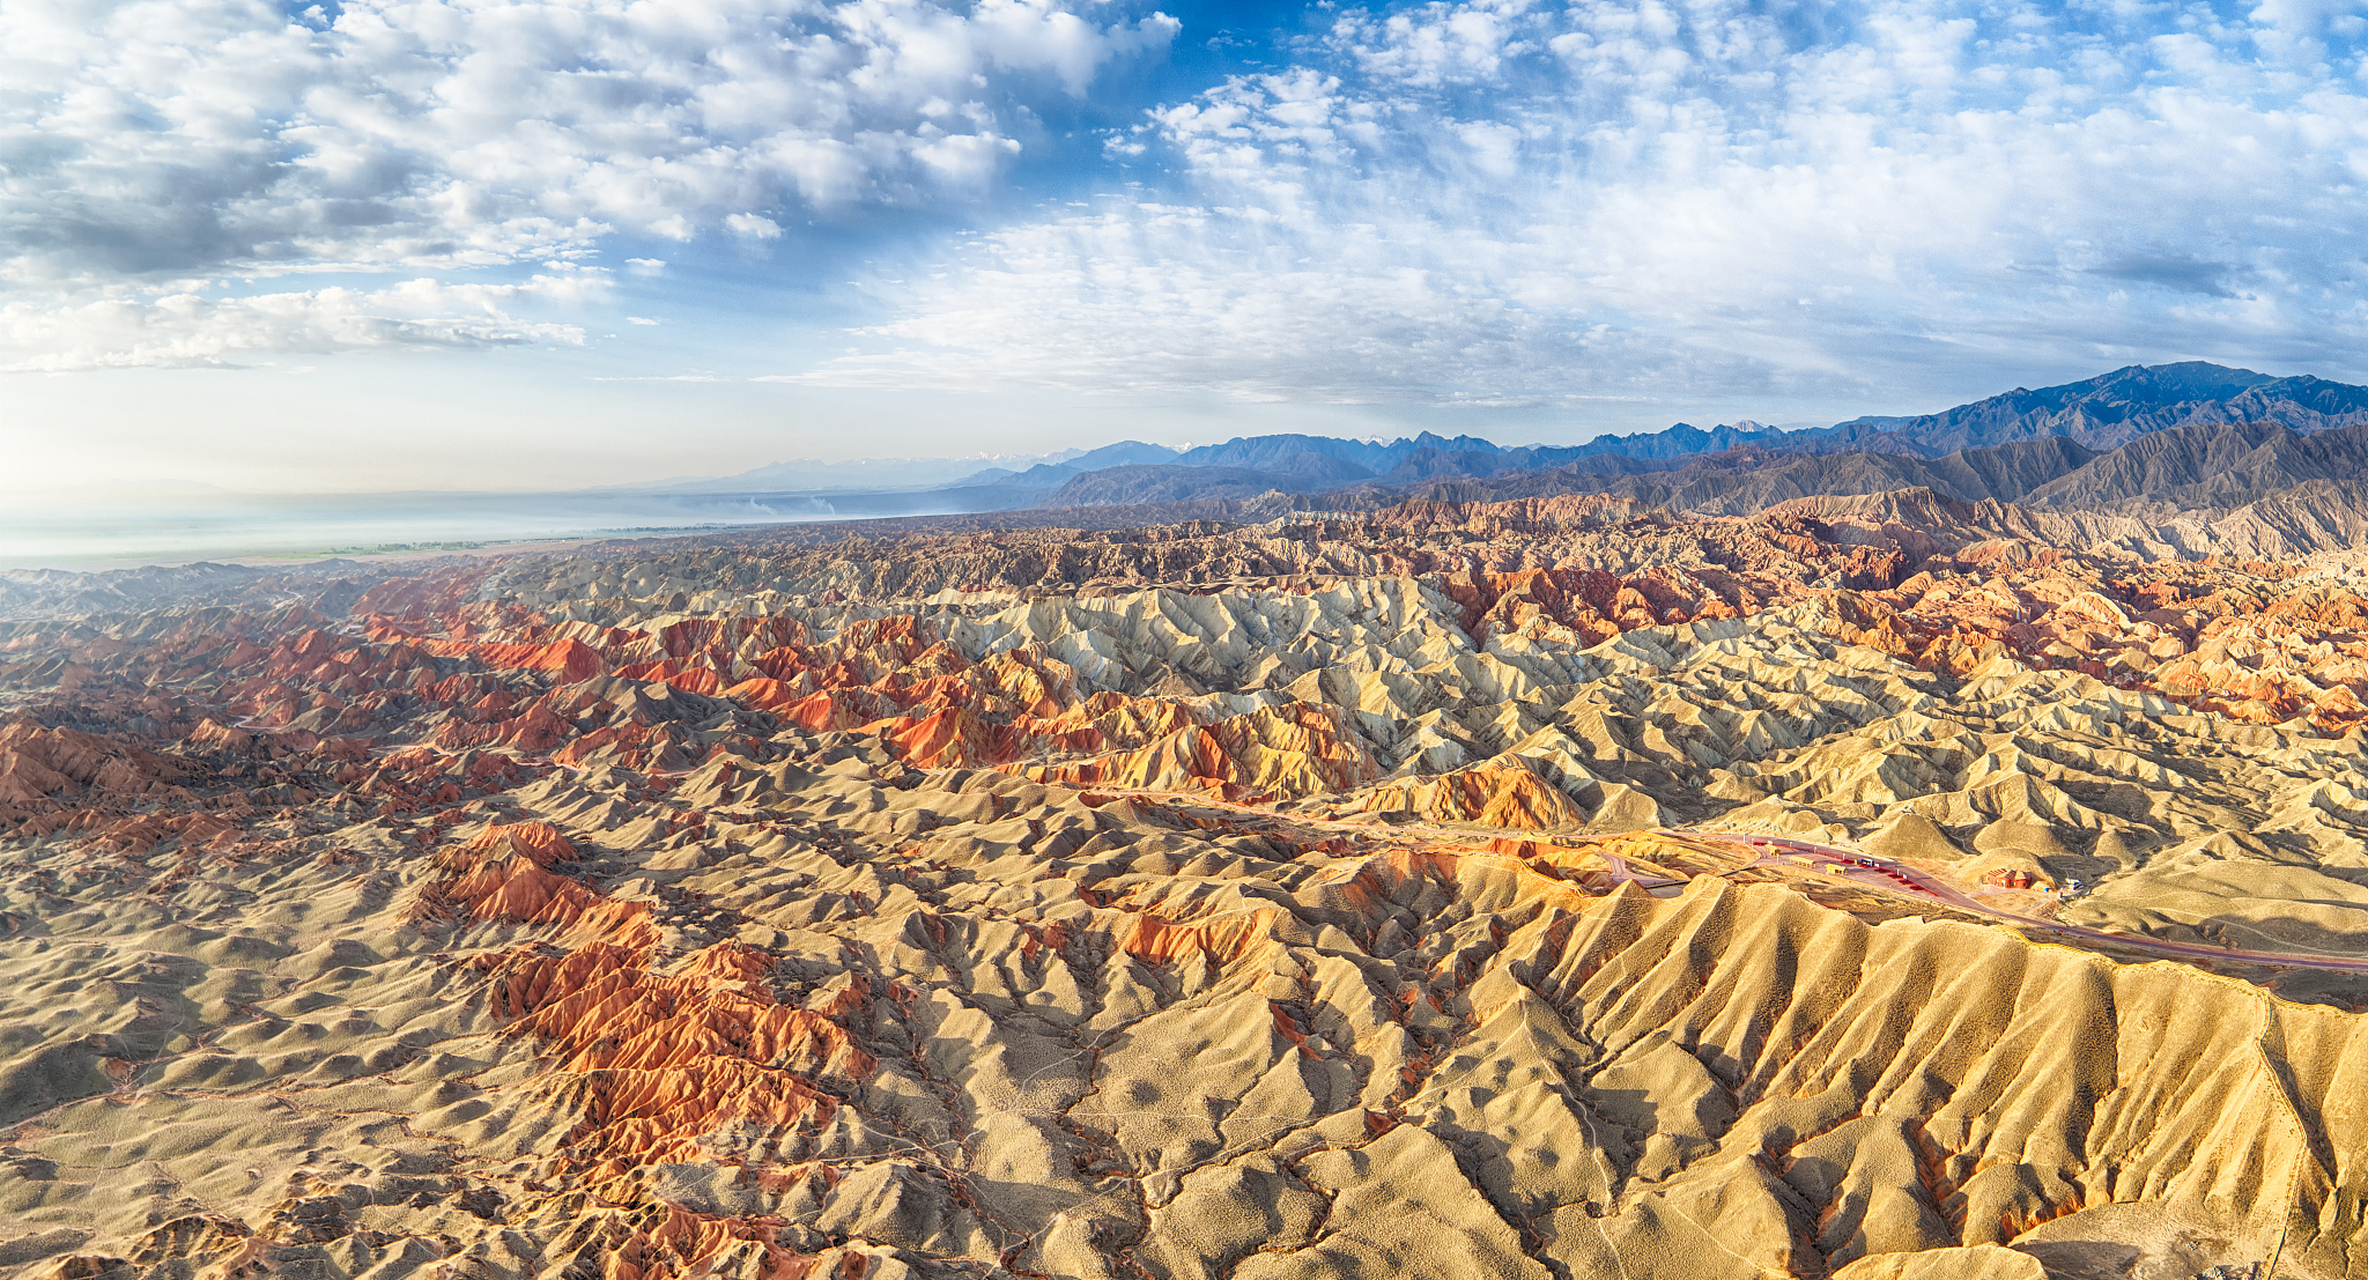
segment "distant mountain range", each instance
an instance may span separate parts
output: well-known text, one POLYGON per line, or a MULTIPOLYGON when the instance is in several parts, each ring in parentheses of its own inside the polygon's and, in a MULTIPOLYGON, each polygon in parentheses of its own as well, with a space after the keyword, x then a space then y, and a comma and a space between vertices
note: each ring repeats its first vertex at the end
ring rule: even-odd
POLYGON ((2235 422, 2275 423, 2305 433, 2368 422, 2368 389, 2307 376, 2279 378, 2199 361, 2156 366, 2129 366, 2089 380, 2034 391, 2023 388, 1935 414, 1904 418, 1862 418, 1798 437, 1809 448, 1844 442, 1848 447, 1935 457, 1962 450, 2063 436, 2095 449, 2113 449, 2152 432, 2195 424, 2235 422))
MULTIPOLYGON (((2368 423, 2306 436, 2277 424, 2202 422, 2145 435, 2119 449, 2099 452, 2065 437, 1962 450, 1934 459, 1871 451, 1819 454, 1740 449, 1688 459, 1682 466, 1638 474, 1606 475, 1575 465, 1550 470, 1441 482, 1386 496, 1481 501, 1565 493, 1598 493, 1701 514, 1748 514, 1798 497, 1866 495, 1921 488, 1961 501, 2013 503, 2037 509, 2113 508, 2134 503, 2197 508, 2224 507, 2315 480, 2354 484, 2368 478, 2368 423)), ((1367 497, 1344 489, 1327 496, 1334 501, 1367 497)))
POLYGON ((1578 492, 1626 496, 1645 503, 1707 513, 1744 513, 1799 497, 1863 495, 1920 487, 1954 499, 2064 509, 2142 503, 2220 508, 2308 482, 2355 485, 2368 475, 2368 389, 2308 376, 2282 378, 2201 362, 2127 367, 2077 383, 2011 391, 1930 415, 1858 418, 1825 428, 1787 431, 1748 421, 1705 429, 1682 423, 1663 431, 1599 438, 1579 445, 1506 447, 1480 437, 1425 434, 1385 442, 1295 434, 1266 435, 1183 449, 1137 441, 948 474, 953 463, 778 464, 719 480, 669 483, 668 491, 740 496, 759 504, 783 494, 848 517, 1206 504, 1232 515, 1267 508, 1362 508, 1417 497, 1472 500, 1578 492))

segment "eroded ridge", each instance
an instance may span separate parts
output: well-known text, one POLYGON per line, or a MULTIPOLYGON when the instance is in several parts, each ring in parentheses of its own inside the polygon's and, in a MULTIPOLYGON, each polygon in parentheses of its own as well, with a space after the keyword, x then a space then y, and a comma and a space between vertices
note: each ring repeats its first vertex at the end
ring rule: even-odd
POLYGON ((1271 530, 1186 527, 1093 549, 1095 579, 1048 590, 1024 538, 910 545, 904 586, 848 577, 807 550, 623 548, 589 557, 447 565, 269 609, 202 607, 10 624, 0 785, 0 1265, 43 1276, 694 1277, 1467 1275, 1590 1277, 2201 1274, 2217 1266, 2329 1277, 2363 1273, 2364 1022, 2359 600, 2343 565, 2105 561, 1984 531, 1784 514, 1716 524, 1541 504, 1359 516, 1324 571, 1272 562, 1271 530))

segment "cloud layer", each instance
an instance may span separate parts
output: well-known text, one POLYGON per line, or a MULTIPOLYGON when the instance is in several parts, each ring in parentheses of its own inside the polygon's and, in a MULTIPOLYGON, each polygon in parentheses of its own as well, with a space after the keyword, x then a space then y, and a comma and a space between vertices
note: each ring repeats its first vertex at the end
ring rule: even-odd
POLYGON ((1115 69, 1164 50, 1180 28, 1145 0, 329 0, 297 12, 257 0, 14 0, 0 7, 0 370, 262 362, 276 353, 577 342, 616 282, 674 293, 637 308, 693 324, 700 255, 774 265, 732 277, 814 292, 875 257, 859 286, 876 322, 760 372, 839 387, 1002 388, 1382 404, 1567 404, 1671 397, 1897 403, 1904 389, 1967 390, 2138 359, 2200 356, 2368 379, 2368 199, 2368 23, 2357 0, 2163 4, 1471 0, 1332 11, 1315 33, 1107 136, 1067 140, 1038 109, 1124 97, 1115 69), (1023 148, 1062 162, 1060 200, 935 241, 877 215, 899 208, 973 209, 1023 148), (806 218, 838 219, 838 265, 806 258, 806 218), (604 246, 671 248, 601 270, 604 246))
POLYGON ((216 366, 263 360, 274 355, 332 354, 350 350, 483 348, 541 342, 581 345, 584 333, 577 325, 522 317, 513 313, 524 307, 569 306, 598 298, 608 290, 606 278, 598 272, 560 271, 513 285, 447 284, 423 277, 375 291, 341 287, 212 298, 191 291, 63 304, 52 301, 0 303, 0 347, 30 353, 0 367, 0 373, 59 373, 146 366, 216 366))
MULTIPOLYGON (((613 232, 681 240, 705 231, 754 243, 780 237, 782 213, 919 202, 977 188, 1018 151, 1031 97, 1083 93, 1111 60, 1164 46, 1176 23, 1154 12, 1126 19, 1111 4, 1062 0, 529 0, 328 0, 293 15, 260 0, 14 0, 0 9, 0 285, 17 299, 14 337, 84 330, 91 310, 132 314, 183 294, 215 299, 196 310, 240 317, 212 342, 239 348, 274 302, 229 300, 220 279, 330 270, 447 272, 581 256, 613 232), (21 319, 27 307, 58 312, 52 323, 21 319)), ((26 358, 74 365, 184 349, 179 340, 111 349, 47 349, 26 358)))
POLYGON ((977 236, 941 267, 873 286, 894 318, 865 332, 872 346, 803 375, 835 385, 1011 385, 1158 392, 1216 387, 1252 399, 1484 403, 1688 393, 1839 398, 1935 382, 1936 364, 1979 370, 1975 380, 2175 354, 2208 354, 2365 374, 2368 112, 2359 14, 2345 7, 2269 4, 2232 19, 2199 7, 2055 8, 1977 5, 1544 4, 1482 0, 1343 15, 1287 69, 1237 76, 1109 141, 1146 181, 1144 195, 977 236))
POLYGON ((501 261, 581 246, 615 228, 678 238, 726 222, 743 234, 766 235, 768 209, 885 200, 982 179, 1017 147, 999 101, 1015 81, 1082 92, 1109 58, 1164 43, 1175 24, 1159 16, 1100 25, 1052 0, 842 0, 635 0, 631 3, 511 3, 504 0, 358 0, 328 12, 317 5, 292 18, 256 0, 27 0, 0 10, 0 237, 7 277, 18 283, 86 276, 268 272, 340 263, 423 265, 501 261))

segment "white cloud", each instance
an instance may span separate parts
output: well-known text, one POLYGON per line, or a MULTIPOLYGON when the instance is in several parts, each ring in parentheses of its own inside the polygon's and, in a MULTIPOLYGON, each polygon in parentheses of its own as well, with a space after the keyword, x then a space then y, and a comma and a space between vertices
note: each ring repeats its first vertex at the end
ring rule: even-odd
POLYGON ((657 326, 660 322, 654 319, 637 316, 626 316, 627 321, 631 324, 638 326, 657 326))
POLYGON ((1031 386, 1144 393, 1215 387, 1249 399, 1475 402, 1621 396, 1651 390, 1840 396, 1913 384, 1937 365, 2047 371, 2171 353, 2319 363, 2322 372, 2365 374, 2368 112, 2358 48, 2334 43, 2309 5, 2264 6, 2260 25, 2184 24, 2180 13, 2146 11, 2103 29, 2028 10, 1889 4, 1826 6, 1786 21, 1742 0, 1687 5, 1497 1, 1345 15, 1298 67, 1240 78, 1151 116, 1169 174, 1156 195, 997 230, 966 245, 949 271, 886 267, 872 287, 894 318, 861 332, 868 346, 801 376, 835 386, 1031 386))
MULTIPOLYGON (((328 270, 451 273, 523 261, 584 260, 612 232, 682 239, 717 229, 746 240, 779 237, 781 212, 916 203, 974 192, 1016 151, 1030 100, 1082 92, 1112 60, 1164 46, 1178 24, 1148 9, 1092 0, 364 0, 289 13, 267 0, 13 0, 0 7, 0 277, 22 332, 29 309, 56 311, 58 330, 82 331, 97 314, 163 315, 189 295, 218 317, 252 316, 258 304, 225 296, 218 281, 328 270)), ((137 362, 179 340, 116 353, 137 362)), ((637 275, 663 272, 662 259, 631 261, 637 275)))
POLYGON ((19 353, 0 372, 73 372, 126 367, 235 365, 271 353, 327 353, 363 349, 477 348, 528 343, 582 343, 582 330, 574 325, 520 318, 513 309, 600 300, 607 283, 595 273, 540 275, 519 285, 446 285, 425 277, 371 292, 343 287, 210 298, 191 293, 103 298, 64 306, 11 302, 0 306, 0 347, 19 353))
POLYGON ((650 277, 658 277, 663 275, 667 265, 664 260, 645 258, 627 258, 625 267, 629 273, 639 276, 650 277))
POLYGON ((25 0, 0 9, 0 276, 24 284, 67 277, 276 272, 325 264, 463 265, 584 247, 614 227, 674 236, 782 207, 915 198, 944 183, 974 183, 1015 147, 1001 102, 1030 85, 1079 94, 1110 59, 1165 43, 1177 24, 1157 13, 1126 22, 1097 2, 1089 19, 1059 0, 643 0, 628 4, 486 0, 353 0, 325 21, 254 0, 25 0))
MULTIPOLYGON (((1527 0, 1477 0, 1459 4, 1434 2, 1378 19, 1366 11, 1350 11, 1334 25, 1331 45, 1373 78, 1423 87, 1494 80, 1506 59, 1531 50, 1520 34, 1534 25, 1528 20, 1538 7, 1527 0)), ((1658 5, 1647 4, 1636 15, 1646 25, 1674 26, 1658 5)))
POLYGON ((779 224, 768 218, 752 214, 736 213, 727 216, 724 221, 726 228, 734 234, 748 240, 773 240, 782 236, 783 231, 779 224))

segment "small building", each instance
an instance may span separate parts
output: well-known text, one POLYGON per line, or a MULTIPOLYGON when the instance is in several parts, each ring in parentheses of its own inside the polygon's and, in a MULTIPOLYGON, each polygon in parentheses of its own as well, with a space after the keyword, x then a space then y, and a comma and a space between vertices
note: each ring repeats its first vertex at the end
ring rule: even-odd
POLYGON ((1995 887, 2014 889, 2028 889, 2035 883, 2035 877, 2028 871, 2020 868, 1997 867, 1984 874, 1983 883, 1995 887))

